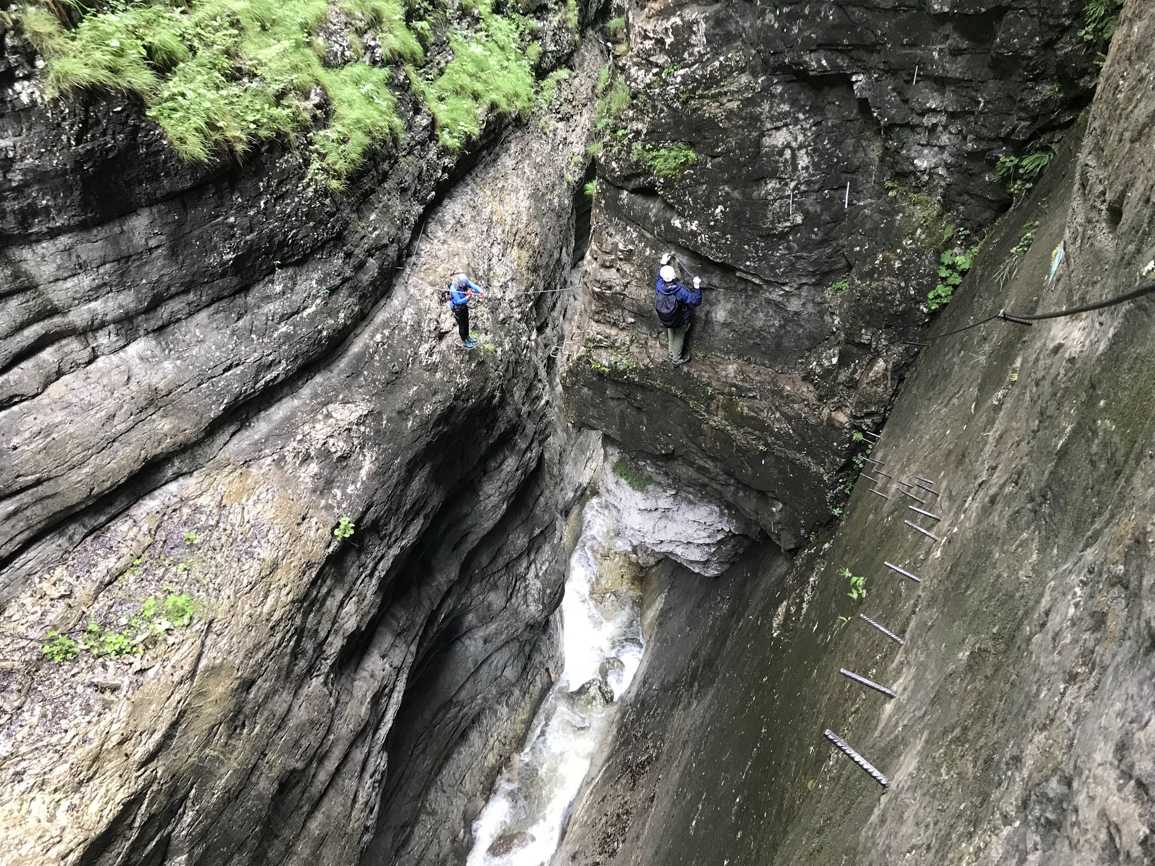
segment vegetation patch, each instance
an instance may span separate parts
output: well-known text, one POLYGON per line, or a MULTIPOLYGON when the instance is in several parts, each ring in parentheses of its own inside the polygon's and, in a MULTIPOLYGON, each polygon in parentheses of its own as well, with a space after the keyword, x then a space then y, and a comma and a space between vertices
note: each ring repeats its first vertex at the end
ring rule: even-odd
POLYGON ((1021 237, 1011 249, 1006 260, 1001 264, 995 274, 995 278, 1001 288, 1006 286, 1007 282, 1012 279, 1026 254, 1033 245, 1035 233, 1039 225, 1038 221, 1033 221, 1025 225, 1021 237))
POLYGON ((938 271, 939 282, 927 293, 927 310, 932 313, 948 304, 953 297, 953 292, 962 282, 965 275, 971 268, 977 251, 974 247, 967 249, 954 248, 943 252, 940 256, 938 271))
POLYGON ((425 100, 437 124, 439 139, 444 146, 456 150, 479 133, 485 112, 493 110, 509 115, 525 114, 533 107, 535 87, 533 66, 541 51, 527 51, 523 45, 523 30, 527 28, 527 20, 519 16, 504 17, 493 12, 490 0, 481 0, 477 7, 481 22, 480 31, 470 34, 460 32, 450 35, 449 43, 454 57, 434 80, 426 82, 410 67, 410 81, 425 100))
MULTIPOLYGON (((227 153, 243 156, 264 141, 307 139, 314 179, 339 190, 374 150, 398 141, 405 129, 393 91, 400 66, 435 118, 440 144, 457 150, 480 131, 483 118, 489 110, 517 116, 532 108, 537 84, 533 71, 542 50, 528 39, 532 21, 515 13, 498 15, 489 0, 462 3, 461 9, 476 15, 476 24, 447 35, 452 59, 428 81, 419 71, 435 29, 429 20, 406 21, 406 0, 118 0, 91 6, 78 0, 31 0, 13 16, 24 34, 46 58, 45 91, 51 97, 88 90, 130 93, 142 99, 148 116, 159 125, 182 158, 207 162, 227 153), (328 41, 343 30, 349 61, 332 65, 328 41), (370 39, 380 50, 371 59, 363 47, 370 39)), ((543 84, 542 98, 549 103, 562 76, 550 76, 543 84)), ((444 11, 412 3, 439 21, 438 33, 448 28, 444 11)), ((577 0, 568 0, 563 13, 570 19, 578 16, 577 0)))
POLYGON ((848 596, 853 600, 860 601, 865 599, 867 595, 866 584, 866 577, 853 574, 849 568, 844 567, 838 575, 848 581, 848 596))
POLYGON ((608 20, 606 24, 606 32, 611 40, 617 41, 624 37, 627 29, 626 17, 618 16, 608 20))
POLYGON ((630 105, 632 95, 628 86, 620 76, 614 76, 610 68, 606 67, 599 74, 596 91, 599 97, 595 107, 594 125, 597 132, 604 134, 609 132, 618 119, 630 105))
POLYGON ((613 472, 635 491, 642 492, 653 486, 656 482, 652 475, 638 465, 621 456, 613 463, 613 472))
POLYGON ((833 282, 830 287, 830 291, 835 294, 842 294, 849 288, 850 282, 847 276, 833 282))
POLYGON ((667 147, 654 148, 639 144, 635 145, 631 153, 634 160, 644 164, 656 175, 663 178, 673 178, 679 176, 698 162, 698 155, 689 145, 678 143, 667 147))
POLYGON ((933 250, 941 250, 956 234, 957 228, 947 217, 939 201, 927 193, 915 190, 896 180, 887 180, 883 185, 889 197, 898 200, 911 223, 910 228, 916 240, 933 250))
POLYGON ((337 526, 333 530, 333 535, 338 541, 342 541, 352 537, 355 533, 355 529, 356 525, 348 515, 342 515, 339 519, 337 526))
POLYGON ((1121 9, 1123 4, 1123 0, 1085 0, 1083 22, 1083 26, 1078 33, 1082 40, 1102 51, 1106 50, 1116 29, 1121 9))
MULTIPOLYGON (((317 176, 334 187, 340 187, 370 149, 396 139, 404 129, 390 88, 392 70, 366 64, 360 56, 346 65, 328 69, 321 62, 318 29, 330 14, 329 0, 118 0, 81 15, 73 28, 42 5, 29 5, 17 17, 25 34, 45 56, 47 90, 50 96, 78 90, 118 91, 135 94, 144 101, 148 116, 160 125, 180 155, 194 161, 208 161, 223 151, 244 155, 260 142, 279 137, 294 138, 316 126, 310 144, 317 176), (318 89, 327 97, 320 111, 309 100, 318 89)), ((401 0, 335 0, 335 7, 351 21, 350 45, 359 47, 362 35, 375 35, 386 61, 421 62, 425 52, 406 22, 401 0)))
POLYGON ((85 651, 95 658, 111 657, 116 658, 139 654, 158 638, 171 631, 189 627, 197 616, 198 607, 192 597, 184 593, 170 593, 161 597, 150 597, 143 603, 124 628, 111 629, 94 621, 89 622, 78 640, 55 631, 50 631, 41 645, 41 654, 56 665, 71 661, 85 651))
POLYGON ((1005 186, 1008 192, 1016 201, 1022 199, 1033 187, 1035 183, 1056 155, 1052 148, 1044 146, 1033 150, 1022 156, 1006 155, 1000 158, 995 169, 996 176, 1005 186))

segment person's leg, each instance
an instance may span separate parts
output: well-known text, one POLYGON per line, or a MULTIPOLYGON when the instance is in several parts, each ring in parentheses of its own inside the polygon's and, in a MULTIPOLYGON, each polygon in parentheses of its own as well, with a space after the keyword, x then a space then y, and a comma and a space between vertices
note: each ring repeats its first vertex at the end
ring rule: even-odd
POLYGON ((460 338, 463 343, 467 341, 469 337, 469 324, 468 307, 464 305, 453 307, 453 313, 458 326, 459 334, 460 338))
POLYGON ((689 326, 688 324, 677 328, 670 329, 669 348, 671 361, 676 364, 683 363, 688 359, 685 355, 684 350, 685 340, 689 326))
POLYGON ((667 327, 666 330, 666 337, 669 356, 671 360, 675 357, 674 353, 675 339, 675 329, 667 327))

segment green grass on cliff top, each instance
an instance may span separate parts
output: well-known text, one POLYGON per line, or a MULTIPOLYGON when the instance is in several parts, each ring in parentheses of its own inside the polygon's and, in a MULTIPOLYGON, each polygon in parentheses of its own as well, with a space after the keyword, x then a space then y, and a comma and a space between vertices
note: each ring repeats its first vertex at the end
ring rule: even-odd
POLYGON ((494 14, 487 0, 476 6, 480 25, 448 36, 453 59, 429 81, 416 68, 425 62, 425 51, 407 20, 401 0, 114 0, 92 12, 71 0, 36 0, 16 16, 24 32, 45 56, 47 89, 51 97, 75 90, 121 91, 138 95, 182 157, 205 162, 228 150, 242 156, 257 144, 270 139, 308 137, 315 175, 331 186, 340 188, 372 149, 398 140, 404 131, 393 90, 394 68, 369 64, 362 58, 362 38, 375 37, 386 63, 407 65, 409 82, 434 114, 442 144, 457 149, 480 130, 485 111, 519 113, 532 106, 535 81, 529 53, 523 47, 524 19, 494 14), (326 46, 318 32, 324 24, 326 33, 343 28, 354 60, 334 67, 323 64, 326 46))

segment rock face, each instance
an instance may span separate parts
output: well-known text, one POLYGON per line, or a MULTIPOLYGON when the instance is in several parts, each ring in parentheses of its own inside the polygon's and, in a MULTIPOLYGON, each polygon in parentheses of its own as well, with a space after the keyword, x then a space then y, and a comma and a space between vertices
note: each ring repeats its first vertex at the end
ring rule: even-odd
POLYGON ((607 455, 607 469, 600 475, 599 492, 616 530, 616 547, 644 567, 652 567, 663 559, 669 559, 701 575, 718 576, 738 559, 758 529, 716 503, 698 499, 690 492, 684 490, 654 467, 635 463, 611 448, 607 455))
MULTIPOLYGON (((872 455, 901 477, 920 474, 933 481, 939 495, 922 494, 941 521, 917 516, 893 485, 885 502, 858 484, 838 532, 789 566, 774 552, 751 556, 718 582, 672 582, 637 694, 628 705, 617 744, 572 823, 559 864, 924 864, 1137 864, 1155 861, 1155 719, 1155 596, 1151 584, 1155 468, 1151 365, 1155 352, 1150 300, 1024 328, 996 323, 933 344, 920 356, 872 455), (891 778, 886 792, 822 738, 830 727, 891 778), (897 691, 892 700, 838 676, 843 666, 897 691), (867 578, 867 599, 852 602, 842 568, 867 578), (861 611, 906 638, 901 647, 856 618, 861 611), (937 544, 903 523, 914 517, 944 540, 937 544), (885 568, 895 562, 923 579, 918 585, 885 568)), ((1155 8, 1128 2, 1085 130, 1075 130, 1032 198, 1010 214, 989 238, 968 286, 936 330, 947 331, 997 312, 1053 310, 1121 295, 1155 270, 1155 160, 1149 47, 1155 37, 1155 8), (1048 273, 1060 242, 1065 256, 1053 282, 1048 273), (1016 274, 1000 289, 998 274, 1019 258, 1016 274), (1035 240, 1025 256, 1015 252, 1029 232, 1035 240)))
POLYGON ((669 2, 628 5, 630 48, 619 63, 632 95, 629 109, 607 124, 593 243, 586 269, 587 309, 565 372, 571 410, 577 422, 603 430, 629 451, 664 458, 684 480, 734 504, 783 545, 791 548, 830 513, 826 494, 846 452, 848 422, 876 420, 884 412, 913 350, 902 342, 915 334, 940 251, 949 243, 973 243, 961 231, 987 225, 1008 201, 992 174, 998 152, 1024 144, 1069 121, 1084 104, 1094 79, 1090 53, 1075 36, 1082 0, 936 0, 930 3, 775 2, 693 5, 669 2), (668 365, 651 303, 659 254, 674 250, 686 275, 699 274, 708 288, 690 337, 693 363, 678 369, 668 365), (662 162, 662 149, 677 147, 689 162, 662 162))
POLYGON ((1 635, 0 821, 4 864, 442 862, 461 846, 469 818, 547 687, 555 637, 550 622, 561 592, 561 514, 576 490, 564 480, 554 423, 555 361, 574 238, 574 200, 590 124, 593 82, 603 58, 586 48, 552 108, 463 165, 434 147, 431 129, 414 118, 403 151, 378 162, 341 198, 307 184, 301 155, 270 149, 245 166, 191 167, 178 162, 133 106, 115 99, 45 105, 29 102, 28 67, 12 49, 0 70, 0 572, 1 635), (480 349, 465 354, 437 290, 459 268, 499 291, 473 312, 480 349), (57 665, 40 656, 49 631, 80 638, 89 622, 111 640, 149 633, 140 655, 103 655, 105 644, 57 665), (196 605, 191 625, 162 618, 155 608, 176 595, 196 605))

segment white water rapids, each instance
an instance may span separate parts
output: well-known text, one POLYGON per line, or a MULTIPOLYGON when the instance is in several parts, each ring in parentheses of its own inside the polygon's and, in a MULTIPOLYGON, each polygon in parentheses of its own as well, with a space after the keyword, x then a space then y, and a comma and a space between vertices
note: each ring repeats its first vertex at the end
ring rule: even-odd
POLYGON ((559 844, 571 806, 610 728, 617 700, 627 689, 640 664, 643 648, 641 621, 641 589, 630 570, 613 556, 615 520, 600 497, 593 498, 585 508, 581 535, 569 563, 562 606, 563 673, 539 708, 522 750, 504 767, 487 804, 473 825, 474 844, 466 866, 543 866, 550 861, 559 844))

